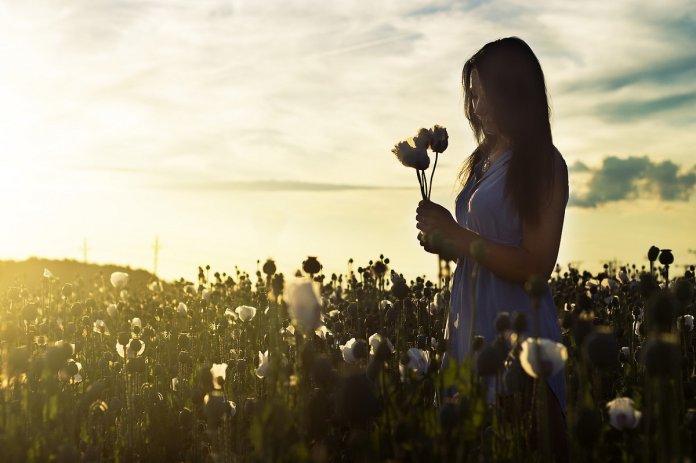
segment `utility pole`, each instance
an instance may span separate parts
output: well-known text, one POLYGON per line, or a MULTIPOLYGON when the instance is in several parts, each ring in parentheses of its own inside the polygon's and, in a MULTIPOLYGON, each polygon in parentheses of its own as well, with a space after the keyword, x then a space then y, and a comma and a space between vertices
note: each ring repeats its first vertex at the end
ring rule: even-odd
POLYGON ((159 236, 157 235, 155 239, 154 248, 154 266, 153 273, 156 277, 157 273, 158 263, 159 243, 159 236))
POLYGON ((83 240, 82 252, 83 254, 83 263, 87 263, 87 257, 89 248, 88 247, 86 238, 84 239, 83 240))

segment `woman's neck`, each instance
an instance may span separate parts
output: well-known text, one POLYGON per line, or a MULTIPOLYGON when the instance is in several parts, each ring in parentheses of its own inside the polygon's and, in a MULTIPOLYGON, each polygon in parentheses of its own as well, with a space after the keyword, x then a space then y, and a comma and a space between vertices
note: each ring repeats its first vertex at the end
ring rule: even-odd
POLYGON ((498 159, 501 155, 511 147, 511 143, 506 139, 499 137, 491 148, 488 154, 488 159, 491 163, 498 159))

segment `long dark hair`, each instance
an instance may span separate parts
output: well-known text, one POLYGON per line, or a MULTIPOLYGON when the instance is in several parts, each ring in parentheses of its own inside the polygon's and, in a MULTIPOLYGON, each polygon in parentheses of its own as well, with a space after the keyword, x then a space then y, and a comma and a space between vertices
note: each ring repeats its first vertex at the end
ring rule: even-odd
POLYGON ((462 73, 462 83, 464 94, 465 114, 473 130, 478 146, 464 164, 459 177, 463 186, 472 176, 476 179, 482 162, 496 143, 496 136, 485 134, 480 120, 475 113, 469 84, 472 71, 476 69, 492 110, 495 123, 503 136, 510 140, 512 147, 512 154, 508 168, 505 187, 505 195, 518 210, 521 220, 531 224, 538 224, 540 213, 551 196, 554 174, 554 151, 549 118, 550 114, 543 71, 537 58, 529 46, 522 40, 516 37, 508 37, 488 43, 477 52, 465 63, 462 73))

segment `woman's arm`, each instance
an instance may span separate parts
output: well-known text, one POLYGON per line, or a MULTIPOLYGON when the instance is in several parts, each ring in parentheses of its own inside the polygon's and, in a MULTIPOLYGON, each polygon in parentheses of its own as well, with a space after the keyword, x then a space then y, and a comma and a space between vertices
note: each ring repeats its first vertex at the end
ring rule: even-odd
POLYGON ((559 249, 568 190, 568 174, 562 163, 558 161, 556 170, 553 191, 550 203, 542 209, 538 225, 534 226, 524 223, 522 229, 523 240, 521 246, 507 246, 483 238, 474 232, 459 225, 445 209, 433 203, 422 202, 417 211, 418 229, 428 232, 439 230, 446 241, 450 243, 457 255, 469 256, 471 243, 479 239, 484 243, 481 264, 500 277, 518 283, 524 283, 533 275, 538 275, 546 280, 551 274, 555 265, 559 249))

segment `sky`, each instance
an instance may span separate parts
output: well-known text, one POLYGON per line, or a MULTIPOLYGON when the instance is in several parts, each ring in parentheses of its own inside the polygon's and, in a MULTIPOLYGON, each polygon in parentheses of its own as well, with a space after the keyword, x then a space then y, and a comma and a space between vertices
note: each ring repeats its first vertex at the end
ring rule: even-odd
POLYGON ((33 256, 82 259, 85 241, 89 262, 124 264, 152 270, 155 237, 159 237, 158 274, 167 279, 195 277, 198 264, 229 272, 237 267, 253 273, 259 260, 274 257, 281 272, 293 273, 308 255, 318 256, 328 272, 346 272, 349 257, 360 266, 384 253, 394 269, 412 277, 437 271, 436 259, 422 251, 416 239, 415 208, 420 197, 414 173, 398 164, 390 150, 395 143, 437 123, 448 128, 451 144, 438 163, 431 199, 453 210, 458 170, 475 145, 463 111, 461 72, 464 62, 487 42, 506 36, 520 36, 534 49, 544 70, 551 105, 554 142, 570 167, 571 194, 558 261, 595 269, 608 260, 643 265, 649 245, 673 249, 677 266, 696 262, 693 232, 696 221, 696 160, 696 4, 690 0, 657 2, 615 1, 402 1, 82 0, 0 0, 0 199, 4 216, 0 237, 0 259, 22 259, 33 256))

